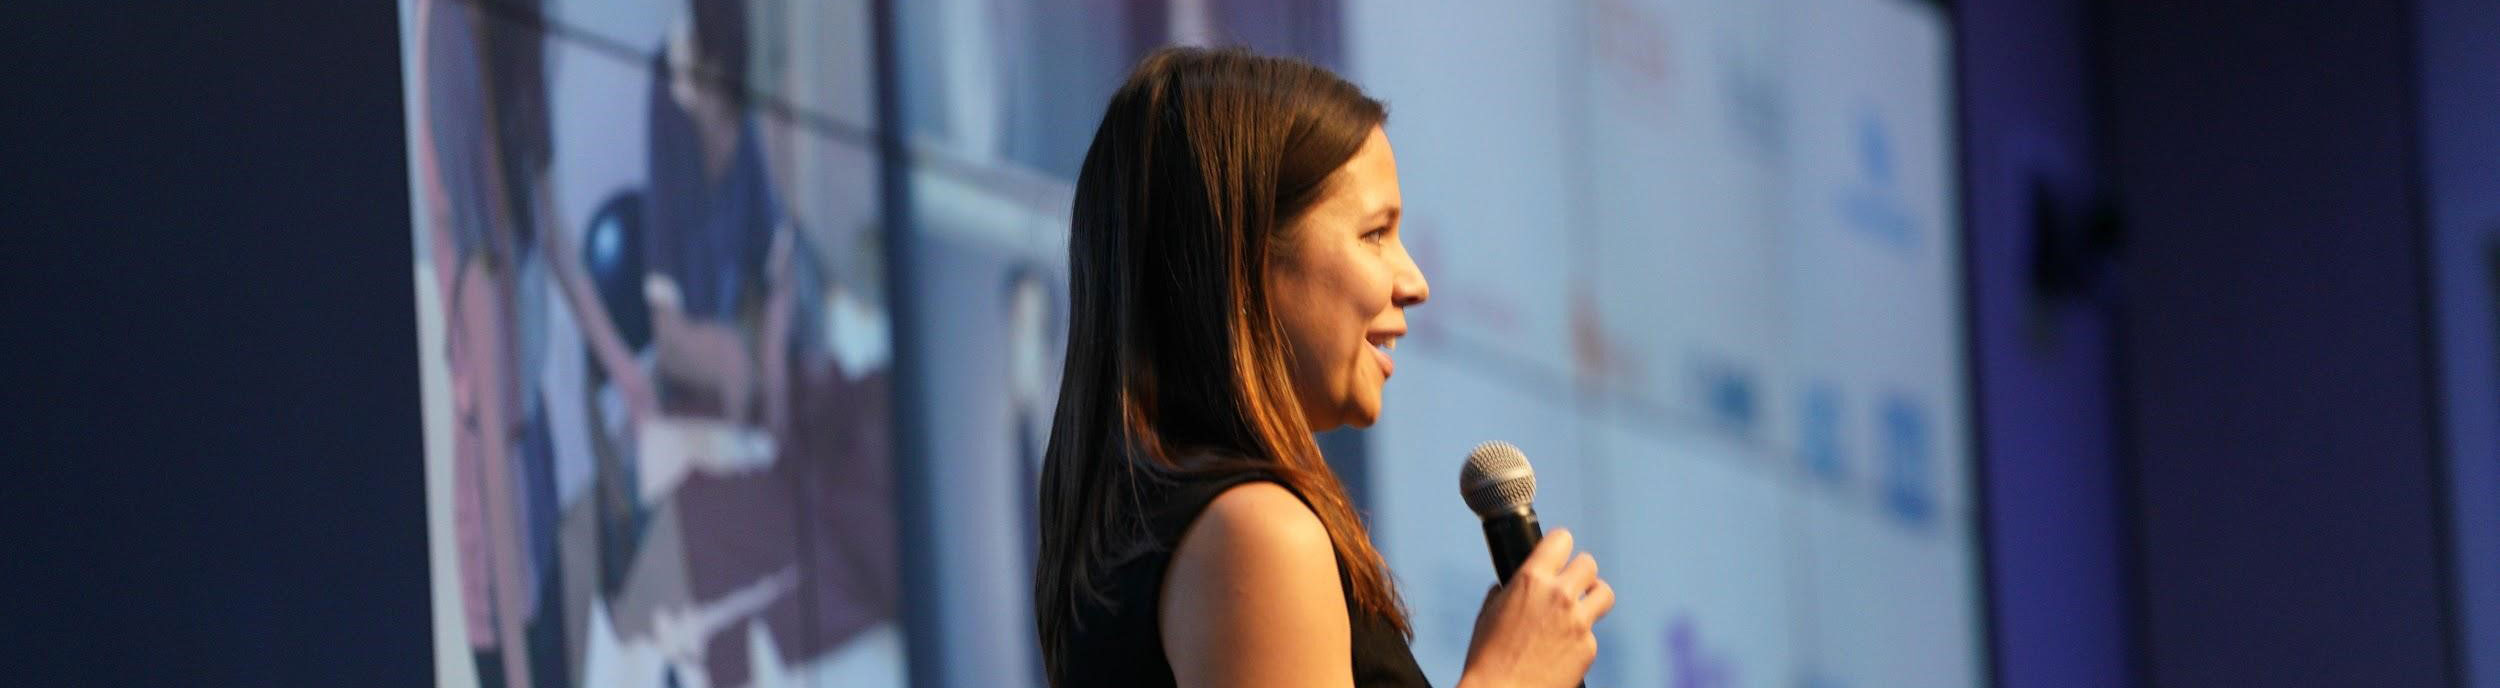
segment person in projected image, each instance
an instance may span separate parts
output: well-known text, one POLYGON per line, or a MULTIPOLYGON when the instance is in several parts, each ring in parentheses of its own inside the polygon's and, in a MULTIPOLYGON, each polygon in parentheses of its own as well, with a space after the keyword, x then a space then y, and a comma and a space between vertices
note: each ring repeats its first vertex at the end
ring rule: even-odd
POLYGON ((1009 267, 1005 290, 1008 354, 1009 447, 1014 455, 1010 474, 1018 476, 1015 503, 1020 504, 1020 530, 1026 534, 1024 557, 1027 577, 1038 548, 1038 514, 1036 501, 1049 429, 1054 382, 1051 362, 1059 359, 1058 343, 1064 339, 1056 297, 1044 268, 1030 261, 1020 261, 1009 267))
POLYGON ((552 157, 543 38, 536 31, 464 4, 424 0, 416 5, 418 31, 412 69, 421 87, 416 98, 420 197, 431 223, 423 229, 447 313, 444 365, 452 381, 455 426, 453 507, 466 635, 481 678, 507 686, 561 685, 566 677, 560 650, 566 642, 559 554, 558 434, 587 431, 559 404, 579 404, 579 396, 545 387, 549 352, 565 348, 552 341, 577 334, 583 351, 613 388, 630 425, 657 409, 652 386, 601 300, 555 210, 548 179, 552 157))
MULTIPOLYGON (((845 302, 787 209, 770 174, 749 80, 748 6, 740 0, 690 0, 668 31, 651 70, 644 284, 663 414, 638 437, 638 491, 647 500, 662 501, 677 525, 684 597, 619 611, 619 631, 645 638, 675 628, 676 656, 715 685, 743 685, 778 665, 819 658, 893 618, 895 590, 885 375, 881 369, 837 366, 843 319, 823 305, 845 302), (663 623, 678 617, 706 619, 692 626, 663 623)), ((626 588, 670 587, 655 573, 627 582, 626 588)))
MULTIPOLYGON (((1040 545, 1038 496, 1053 407, 1056 371, 1051 363, 1060 360, 1059 343, 1064 341, 1058 295, 1052 285, 1055 278, 1037 263, 1021 259, 1008 268, 1004 294, 1007 348, 1008 418, 1009 475, 1017 477, 1009 504, 1016 505, 1014 531, 1022 534, 1017 572, 1023 581, 1033 580, 1040 545)), ((1038 662, 1031 667, 1036 685, 1047 685, 1038 662)))
POLYGON ((790 300, 787 281, 771 279, 787 269, 794 239, 767 173, 757 125, 747 113, 745 3, 732 0, 692 0, 670 30, 655 63, 650 113, 648 215, 652 228, 644 293, 650 305, 664 405, 672 411, 716 418, 732 425, 777 427, 787 421, 785 408, 775 404, 771 388, 781 383, 773 368, 785 340, 787 320, 761 317, 790 300))

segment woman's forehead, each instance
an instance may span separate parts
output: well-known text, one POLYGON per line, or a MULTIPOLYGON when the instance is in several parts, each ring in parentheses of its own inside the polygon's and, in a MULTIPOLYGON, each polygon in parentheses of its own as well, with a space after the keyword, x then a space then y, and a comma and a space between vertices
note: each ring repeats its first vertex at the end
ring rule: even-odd
POLYGON ((1331 214, 1360 218, 1383 216, 1393 220, 1401 211, 1402 202, 1394 158, 1385 135, 1375 128, 1370 137, 1351 159, 1333 175, 1322 204, 1330 207, 1331 214))

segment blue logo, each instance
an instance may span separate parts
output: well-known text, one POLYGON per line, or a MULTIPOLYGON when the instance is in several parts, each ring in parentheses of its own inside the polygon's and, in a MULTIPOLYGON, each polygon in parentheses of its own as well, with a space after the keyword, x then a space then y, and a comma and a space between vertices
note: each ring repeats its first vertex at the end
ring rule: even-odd
POLYGON ((1752 437, 1759 415, 1759 403, 1756 382, 1750 372, 1731 364, 1716 364, 1706 363, 1701 366, 1698 374, 1704 405, 1711 419, 1722 428, 1739 435, 1752 437))
POLYGON ((1776 60, 1752 45, 1733 44, 1723 46, 1717 57, 1717 68, 1727 119, 1737 134, 1736 139, 1752 148, 1754 152, 1775 166, 1784 162, 1788 148, 1788 133, 1791 107, 1780 78, 1776 60))
POLYGON ((1703 648, 1699 636, 1689 615, 1679 613, 1671 622, 1666 634, 1669 675, 1668 685, 1674 688, 1726 688, 1736 685, 1733 663, 1720 652, 1703 648))
POLYGON ((1858 161, 1858 181, 1839 198, 1837 211, 1846 226, 1888 245, 1906 252, 1917 247, 1919 239, 1916 221, 1901 199, 1902 193, 1897 182, 1897 162, 1890 133, 1881 119, 1871 112, 1862 111, 1857 118, 1856 144, 1858 161))
POLYGON ((1923 408, 1909 400, 1898 396, 1890 396, 1883 402, 1879 420, 1882 435, 1883 501, 1887 510, 1901 523, 1914 527, 1924 527, 1931 524, 1935 516, 1934 451, 1929 421, 1923 408))

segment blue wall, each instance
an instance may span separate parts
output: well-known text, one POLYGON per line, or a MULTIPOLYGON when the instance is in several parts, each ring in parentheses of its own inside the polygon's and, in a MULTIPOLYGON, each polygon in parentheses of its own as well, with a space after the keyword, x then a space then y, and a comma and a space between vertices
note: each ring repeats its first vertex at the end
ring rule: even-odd
POLYGON ((2106 54, 2114 169, 2128 226, 2124 364, 2129 386, 2132 473, 2136 476, 2147 672, 2155 686, 2439 686, 2451 681, 2443 533, 2425 263, 2418 188, 2412 3, 2356 2, 2118 3, 2108 9, 2106 54))
POLYGON ((1996 670, 2001 685, 2015 688, 2128 686, 2128 628, 2113 410, 2112 339, 2107 301, 2040 299, 2032 287, 2034 185, 2071 200, 2104 192, 2099 188, 2087 16, 2081 0, 1973 0, 1958 7, 1970 253, 1977 394, 1987 509, 1987 538, 1996 670))
POLYGON ((2418 22, 2423 185, 2430 241, 2442 391, 2454 543, 2453 579, 2458 585, 2456 604, 2468 686, 2500 688, 2500 369, 2500 303, 2494 303, 2500 288, 2500 39, 2500 4, 2485 0, 2423 0, 2418 22))
POLYGON ((0 635, 10 682, 28 685, 430 685, 422 488, 396 19, 391 3, 200 4, 177 2, 10 3, 0 55, 9 102, 0 129, 10 169, 0 187, 0 391, 0 543, 6 543, 0 635))

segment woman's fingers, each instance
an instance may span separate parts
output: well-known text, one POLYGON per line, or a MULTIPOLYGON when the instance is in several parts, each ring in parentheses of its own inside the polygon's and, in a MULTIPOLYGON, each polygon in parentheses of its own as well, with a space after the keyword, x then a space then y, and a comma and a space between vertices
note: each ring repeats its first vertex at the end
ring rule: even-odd
POLYGON ((1602 580, 1597 580, 1586 597, 1582 598, 1582 609, 1588 611, 1590 623, 1609 614, 1616 601, 1616 596, 1611 585, 1602 580))
POLYGON ((1569 529, 1557 529, 1544 536, 1523 561, 1521 565, 1521 572, 1556 572, 1563 568, 1574 547, 1574 539, 1569 529))
POLYGON ((1592 554, 1583 552, 1576 556, 1559 572, 1556 581, 1574 599, 1584 596, 1598 579, 1598 567, 1592 554))

